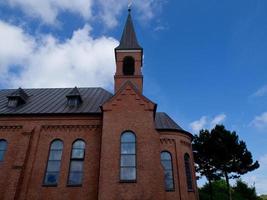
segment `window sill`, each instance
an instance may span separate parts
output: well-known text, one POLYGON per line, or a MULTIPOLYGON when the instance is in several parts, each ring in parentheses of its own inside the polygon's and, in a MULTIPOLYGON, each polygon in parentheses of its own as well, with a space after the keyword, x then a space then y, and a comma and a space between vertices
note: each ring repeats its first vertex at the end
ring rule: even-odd
POLYGON ((136 183, 138 181, 134 180, 120 180, 119 183, 136 183))
POLYGON ((173 189, 169 189, 171 190, 164 190, 167 192, 175 192, 175 190, 173 189))
POLYGON ((82 187, 82 184, 74 184, 76 185, 72 184, 67 184, 67 187, 82 187))
POLYGON ((41 186, 46 187, 57 187, 59 185, 55 184, 44 184, 41 186))
POLYGON ((188 189, 188 192, 194 192, 194 190, 192 189, 188 189))

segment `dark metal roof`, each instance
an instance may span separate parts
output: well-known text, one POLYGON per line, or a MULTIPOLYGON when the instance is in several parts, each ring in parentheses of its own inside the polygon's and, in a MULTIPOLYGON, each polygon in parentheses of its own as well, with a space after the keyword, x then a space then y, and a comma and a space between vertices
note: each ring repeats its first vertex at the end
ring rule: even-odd
POLYGON ((10 89, 4 90, 0 90, 0 115, 8 115, 41 114, 64 114, 69 113, 73 114, 92 113, 101 113, 100 107, 105 101, 109 99, 112 95, 111 93, 101 88, 79 88, 79 92, 82 98, 83 103, 78 106, 74 108, 70 108, 67 103, 67 97, 73 90, 73 88, 49 88, 45 89, 26 89, 24 90, 29 96, 26 103, 15 108, 11 108, 7 106, 8 102, 8 96, 16 90, 10 89))
POLYGON ((180 126, 165 113, 163 112, 158 112, 157 111, 155 120, 156 128, 156 129, 173 130, 184 131, 180 126))
MULTIPOLYGON (((17 92, 17 89, 8 89, 0 90, 0 116, 11 115, 38 115, 61 114, 101 114, 101 110, 100 107, 109 99, 114 95, 107 91, 102 88, 42 88, 40 89, 24 89, 24 91, 28 96, 27 102, 17 107, 13 108, 8 107, 8 99, 7 97, 17 92), (80 95, 83 101, 78 107, 69 107, 68 105, 66 96, 71 95, 80 95)), ((158 130, 177 131, 185 133, 189 133, 185 131, 178 125, 165 113, 161 112, 156 113, 155 120, 155 128, 158 130)))
POLYGON ((27 98, 28 100, 28 95, 22 88, 18 88, 18 89, 14 91, 6 97, 11 98, 18 98, 22 100, 24 102, 26 102, 27 98))
POLYGON ((134 28, 134 27, 131 16, 130 9, 129 12, 124 29, 120 42, 119 46, 114 49, 119 50, 142 50, 142 48, 138 43, 134 28))
POLYGON ((155 122, 155 126, 158 131, 171 131, 183 133, 187 135, 192 139, 193 139, 193 135, 190 133, 181 128, 172 118, 165 113, 163 112, 158 112, 156 113, 155 122))

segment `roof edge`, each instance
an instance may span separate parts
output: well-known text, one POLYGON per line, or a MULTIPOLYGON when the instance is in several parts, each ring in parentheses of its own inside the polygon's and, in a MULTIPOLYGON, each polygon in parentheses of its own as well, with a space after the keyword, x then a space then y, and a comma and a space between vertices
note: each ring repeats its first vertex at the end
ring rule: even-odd
POLYGON ((164 129, 156 128, 157 131, 162 132, 164 131, 169 132, 178 132, 186 135, 190 137, 191 139, 192 141, 194 136, 192 135, 194 134, 192 134, 189 132, 184 130, 170 129, 165 129, 167 128, 164 129))

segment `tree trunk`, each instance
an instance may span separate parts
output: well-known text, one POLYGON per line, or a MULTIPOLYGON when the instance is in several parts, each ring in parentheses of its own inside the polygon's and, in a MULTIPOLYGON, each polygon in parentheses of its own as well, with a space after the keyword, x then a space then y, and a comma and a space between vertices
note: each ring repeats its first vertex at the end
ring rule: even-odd
POLYGON ((210 200, 213 200, 213 192, 212 183, 210 179, 208 179, 209 185, 210 196, 210 200))
POLYGON ((232 200, 231 187, 230 187, 228 173, 226 171, 224 172, 225 176, 227 185, 228 195, 228 200, 232 200))

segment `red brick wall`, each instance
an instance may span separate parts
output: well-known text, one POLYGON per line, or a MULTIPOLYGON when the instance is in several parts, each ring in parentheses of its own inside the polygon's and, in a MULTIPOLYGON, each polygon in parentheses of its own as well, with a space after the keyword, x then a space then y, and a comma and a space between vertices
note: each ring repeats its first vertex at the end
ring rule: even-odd
POLYGON ((141 69, 142 65, 142 52, 118 52, 116 54, 116 72, 114 77, 115 81, 114 88, 115 86, 115 92, 117 92, 122 86, 125 82, 126 81, 130 80, 139 90, 141 93, 143 89, 143 78, 141 69), (135 60, 135 74, 131 76, 127 76, 123 75, 123 60, 125 56, 132 56, 135 60))
POLYGON ((103 127, 100 170, 99 191, 99 200, 142 199, 155 199, 159 200, 164 199, 164 192, 163 171, 161 170, 160 159, 160 144, 159 135, 154 127, 153 108, 151 102, 147 102, 138 95, 135 92, 129 84, 121 93, 116 95, 112 100, 104 105, 103 127), (137 150, 137 178, 136 183, 120 183, 120 135, 127 130, 131 130, 136 134, 137 150))
MULTIPOLYGON (((197 194, 196 189, 193 192, 188 192, 187 189, 183 157, 186 152, 190 154, 192 166, 192 172, 194 179, 193 160, 192 150, 189 137, 183 134, 171 132, 157 132, 154 127, 154 119, 153 104, 146 99, 139 96, 135 92, 129 85, 120 95, 118 95, 104 106, 103 125, 101 116, 57 117, 28 117, 23 118, 13 117, 0 119, 0 139, 5 138, 8 142, 8 146, 4 161, 0 165, 0 199, 7 200, 11 199, 28 200, 40 200, 53 199, 62 200, 71 199, 128 200, 132 199, 171 200, 175 199, 186 200, 197 200, 197 194), (137 141, 137 178, 136 183, 120 183, 119 177, 120 161, 120 134, 126 130, 131 130, 136 133, 137 141), (84 174, 83 185, 80 187, 68 187, 67 182, 72 142, 79 138, 83 139, 86 143, 86 151, 84 163, 84 174), (42 185, 47 162, 50 143, 55 139, 61 139, 64 143, 58 187, 45 187, 42 185), (160 162, 160 153, 163 149, 172 153, 175 188, 175 192, 165 192, 163 169, 160 162)), ((195 179, 194 180, 194 187, 196 188, 195 179)))
POLYGON ((164 151, 168 151, 172 154, 173 162, 173 167, 175 187, 175 191, 173 192, 166 192, 166 200, 178 199, 185 200, 196 200, 198 196, 197 192, 196 179, 195 174, 193 157, 190 137, 184 134, 177 132, 173 132, 163 131, 165 132, 160 132, 161 150, 164 151), (188 191, 187 186, 185 171, 184 158, 185 153, 188 153, 190 156, 191 162, 191 167, 193 182, 193 186, 194 190, 192 191, 188 191))
POLYGON ((99 159, 100 145, 102 121, 101 117, 51 117, 47 118, 18 118, 0 119, 0 127, 0 138, 5 138, 8 142, 8 148, 6 153, 4 162, 0 166, 0 199, 25 199, 29 200, 44 199, 93 199, 97 199, 99 171, 99 159), (67 182, 72 142, 79 138, 86 142, 86 151, 84 163, 84 168, 83 185, 80 187, 68 187, 67 182), (48 157, 50 142, 56 139, 61 139, 64 143, 58 187, 45 187, 42 185, 48 157), (13 130, 14 125, 20 125, 24 128, 13 130))

